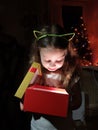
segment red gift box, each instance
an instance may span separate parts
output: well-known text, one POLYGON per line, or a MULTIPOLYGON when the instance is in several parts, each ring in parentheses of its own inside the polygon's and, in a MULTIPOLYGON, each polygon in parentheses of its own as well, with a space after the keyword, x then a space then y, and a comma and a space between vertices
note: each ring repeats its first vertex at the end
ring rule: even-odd
POLYGON ((29 87, 28 87, 25 93, 24 98, 24 111, 27 111, 36 113, 40 113, 50 115, 65 117, 67 116, 68 105, 69 95, 66 91, 65 89, 56 88, 52 87, 43 86, 39 85, 34 85, 29 87))

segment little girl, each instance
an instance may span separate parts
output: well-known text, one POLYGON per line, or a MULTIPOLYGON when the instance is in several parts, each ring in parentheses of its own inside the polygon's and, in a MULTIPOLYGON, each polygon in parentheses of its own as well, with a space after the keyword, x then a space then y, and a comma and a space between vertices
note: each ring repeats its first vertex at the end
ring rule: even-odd
MULTIPOLYGON (((35 40, 33 44, 32 43, 31 53, 30 58, 31 56, 31 63, 34 61, 39 63, 41 64, 42 74, 42 79, 40 83, 39 84, 47 86, 52 86, 60 88, 66 89, 70 96, 68 112, 68 116, 66 118, 40 114, 34 114, 32 115, 31 124, 31 130, 74 130, 74 126, 72 118, 71 112, 73 109, 77 109, 80 106, 81 102, 81 93, 79 83, 79 63, 78 56, 74 48, 73 42, 72 42, 74 37, 74 33, 65 33, 64 29, 61 26, 57 25, 54 25, 50 26, 45 26, 40 29, 41 30, 35 31, 34 32, 35 40)), ((59 108, 55 108, 61 110, 59 105, 59 108)))

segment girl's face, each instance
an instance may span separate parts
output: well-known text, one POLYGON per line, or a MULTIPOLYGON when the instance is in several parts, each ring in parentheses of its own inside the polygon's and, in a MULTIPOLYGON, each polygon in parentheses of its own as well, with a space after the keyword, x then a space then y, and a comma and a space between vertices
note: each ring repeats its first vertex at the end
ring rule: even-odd
POLYGON ((63 66, 66 54, 67 54, 67 49, 63 50, 61 49, 57 49, 49 47, 45 48, 40 48, 40 52, 41 62, 44 68, 45 68, 50 71, 55 71, 59 69, 63 66))

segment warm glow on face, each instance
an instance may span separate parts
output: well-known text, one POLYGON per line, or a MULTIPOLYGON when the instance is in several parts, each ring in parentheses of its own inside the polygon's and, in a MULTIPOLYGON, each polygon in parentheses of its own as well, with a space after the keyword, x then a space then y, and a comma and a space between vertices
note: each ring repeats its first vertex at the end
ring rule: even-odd
POLYGON ((42 64, 47 70, 51 71, 55 71, 63 66, 66 54, 67 54, 67 50, 58 49, 47 47, 49 48, 41 48, 40 51, 41 60, 42 64))

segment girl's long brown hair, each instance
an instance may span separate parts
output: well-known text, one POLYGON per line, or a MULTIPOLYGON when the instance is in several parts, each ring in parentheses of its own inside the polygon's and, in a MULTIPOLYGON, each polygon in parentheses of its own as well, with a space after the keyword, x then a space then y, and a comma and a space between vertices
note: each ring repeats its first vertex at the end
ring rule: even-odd
MULTIPOLYGON (((34 42, 32 44, 30 56, 30 63, 34 62, 32 61, 38 62, 42 65, 41 63, 39 51, 40 48, 50 47, 61 49, 67 49, 68 52, 65 58, 65 61, 63 67, 61 68, 62 72, 62 75, 63 87, 67 88, 71 78, 74 73, 75 76, 79 75, 79 59, 77 53, 74 48, 73 39, 69 40, 69 38, 65 37, 47 36, 46 37, 42 37, 44 38, 38 40, 35 38, 34 42)), ((60 35, 66 33, 64 29, 61 26, 57 25, 53 25, 51 26, 45 26, 40 30, 41 34, 39 32, 38 37, 40 37, 41 35, 48 34, 55 34, 60 35)), ((42 66, 42 70, 43 72, 43 68, 42 66)))

